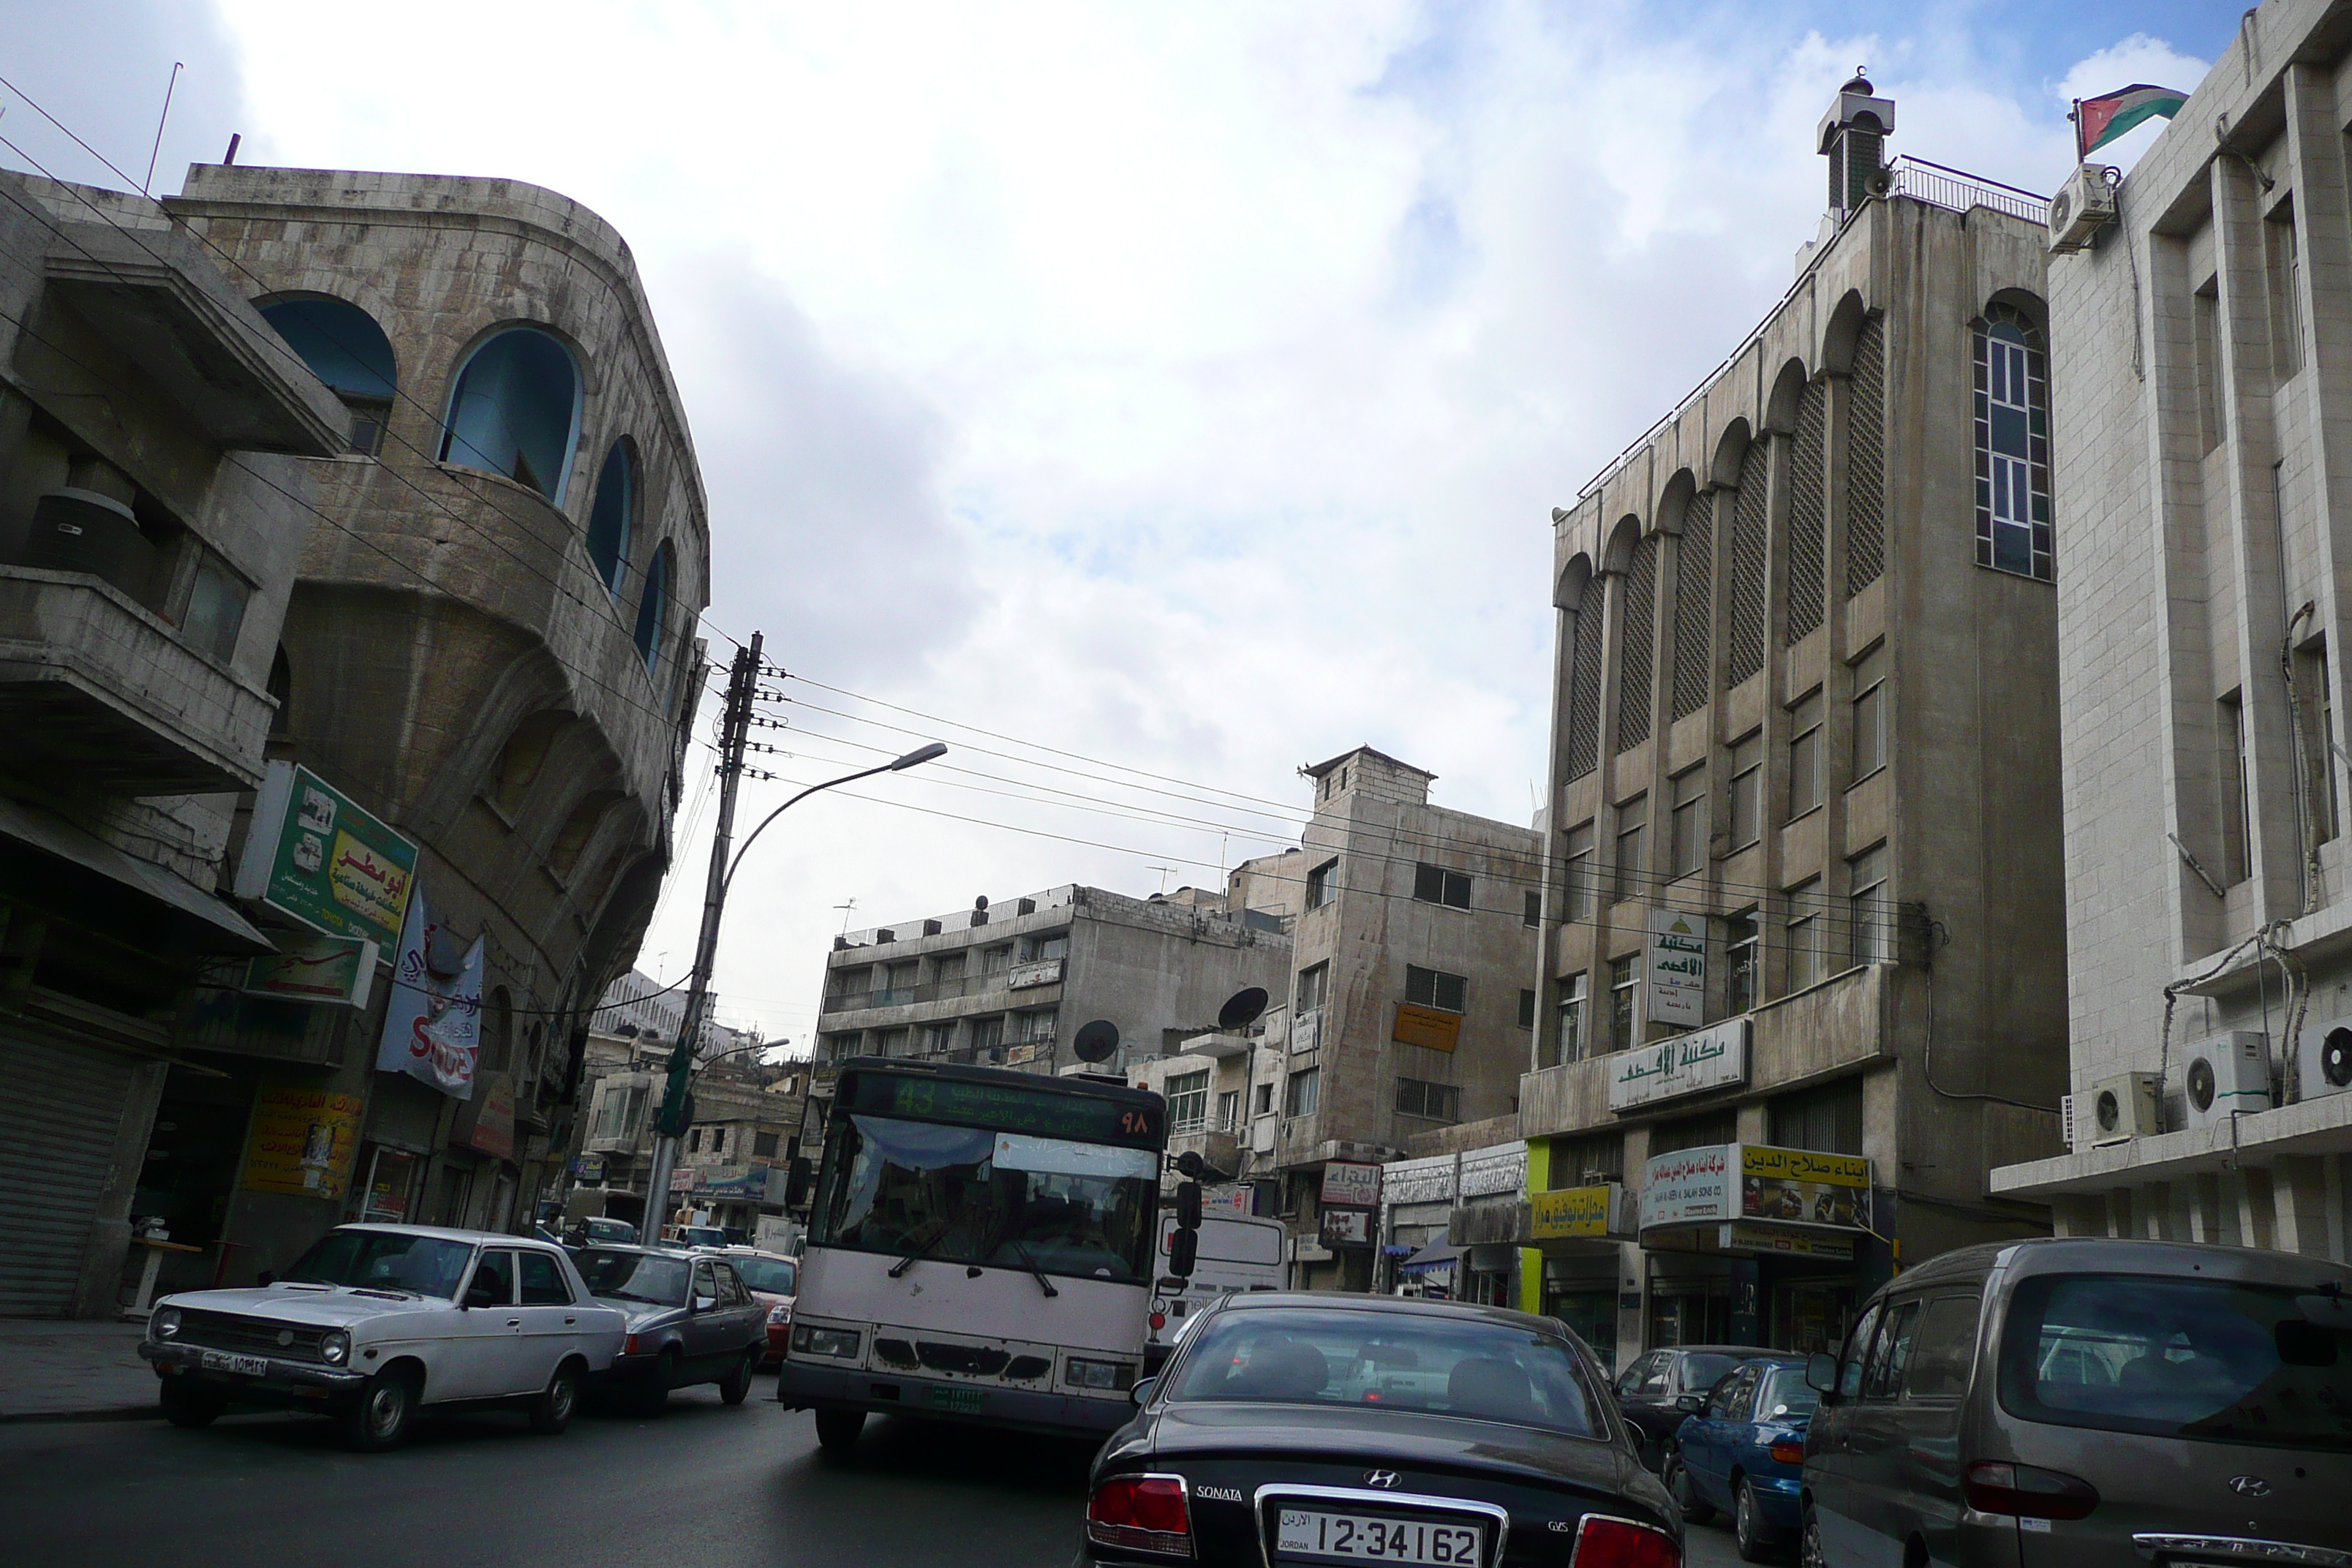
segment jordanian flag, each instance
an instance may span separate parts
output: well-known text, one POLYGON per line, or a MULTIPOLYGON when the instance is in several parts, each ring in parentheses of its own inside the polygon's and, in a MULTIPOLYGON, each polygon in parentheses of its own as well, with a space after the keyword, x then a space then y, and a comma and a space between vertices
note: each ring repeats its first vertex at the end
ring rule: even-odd
POLYGON ((2135 84, 2107 95, 2076 101, 2078 158, 2084 159, 2151 117, 2172 118, 2183 105, 2188 95, 2175 89, 2147 84, 2135 84))

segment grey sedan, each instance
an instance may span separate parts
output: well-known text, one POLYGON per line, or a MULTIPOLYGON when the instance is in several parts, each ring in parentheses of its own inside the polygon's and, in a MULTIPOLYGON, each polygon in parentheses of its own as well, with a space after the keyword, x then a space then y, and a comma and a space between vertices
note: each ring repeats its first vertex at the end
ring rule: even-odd
POLYGON ((626 1317, 626 1338, 602 1386, 621 1394, 639 1414, 659 1414, 671 1389, 714 1382, 730 1405, 742 1403, 765 1348, 765 1312, 729 1261, 705 1255, 639 1247, 607 1246, 575 1248, 572 1256, 598 1301, 621 1310, 626 1317))

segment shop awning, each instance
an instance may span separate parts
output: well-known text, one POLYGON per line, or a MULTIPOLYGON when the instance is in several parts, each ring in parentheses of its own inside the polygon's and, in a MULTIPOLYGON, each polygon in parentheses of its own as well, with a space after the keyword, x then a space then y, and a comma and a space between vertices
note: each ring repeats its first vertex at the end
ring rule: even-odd
POLYGON ((1398 1266, 1399 1274, 1420 1274, 1454 1267, 1462 1256, 1462 1249, 1444 1243, 1433 1243, 1418 1250, 1398 1266))
POLYGON ((0 796, 0 849, 28 871, 37 864, 47 875, 26 879, 22 885, 27 893, 40 887, 47 896, 31 900, 60 914, 104 928, 121 929, 106 910, 91 902, 127 890, 152 902, 149 907, 179 946, 193 952, 249 954, 275 952, 274 944, 232 906, 158 867, 131 856, 52 813, 0 796))

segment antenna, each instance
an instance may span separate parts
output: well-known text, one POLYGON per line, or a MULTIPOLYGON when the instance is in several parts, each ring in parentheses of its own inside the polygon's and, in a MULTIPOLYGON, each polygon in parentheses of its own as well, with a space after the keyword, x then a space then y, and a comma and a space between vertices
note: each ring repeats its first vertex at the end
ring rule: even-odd
POLYGON ((1167 866, 1148 866, 1144 868, 1159 871, 1161 875, 1160 892, 1164 895, 1166 877, 1175 871, 1177 868, 1167 866))
POLYGON ((845 913, 841 930, 842 934, 845 934, 848 925, 851 913, 855 910, 857 901, 854 895, 845 902, 832 907, 845 913))
POLYGON ((142 184, 142 194, 152 197, 152 186, 154 169, 160 154, 160 145, 168 119, 169 110, 175 88, 177 76, 184 68, 184 62, 174 61, 173 67, 153 145, 145 181, 142 184))

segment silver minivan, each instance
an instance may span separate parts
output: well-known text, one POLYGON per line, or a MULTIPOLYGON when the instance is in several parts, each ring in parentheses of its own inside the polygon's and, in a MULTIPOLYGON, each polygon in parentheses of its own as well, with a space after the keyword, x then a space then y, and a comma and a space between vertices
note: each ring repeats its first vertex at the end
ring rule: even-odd
POLYGON ((1801 1500, 1803 1568, 2134 1568, 2262 1563, 2352 1568, 2352 1268, 2298 1255, 2200 1245, 2084 1238, 2040 1238, 1961 1248, 1901 1275, 1868 1302, 1840 1355, 1813 1355, 1807 1379, 1823 1396, 1807 1436, 1801 1500))

